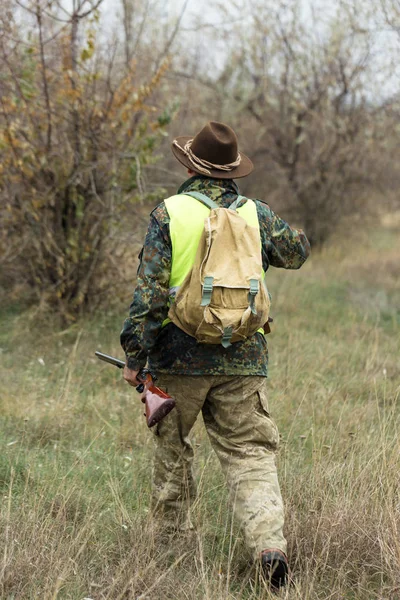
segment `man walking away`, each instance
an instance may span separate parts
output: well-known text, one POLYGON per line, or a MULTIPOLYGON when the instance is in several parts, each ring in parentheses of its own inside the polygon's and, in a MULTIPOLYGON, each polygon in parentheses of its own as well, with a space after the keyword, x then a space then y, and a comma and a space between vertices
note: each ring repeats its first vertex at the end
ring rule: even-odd
POLYGON ((309 243, 303 231, 293 229, 262 201, 242 197, 234 180, 249 175, 253 169, 252 161, 239 151, 236 135, 229 126, 210 121, 194 138, 179 137, 173 141, 172 152, 179 162, 187 168, 190 178, 182 184, 177 193, 157 206, 152 213, 140 260, 137 282, 128 318, 124 322, 120 340, 126 355, 125 379, 131 385, 138 386, 137 374, 147 364, 158 377, 158 384, 176 399, 176 408, 157 426, 152 505, 154 515, 160 514, 172 527, 183 530, 191 527, 190 506, 197 492, 192 472, 193 449, 188 436, 198 416, 202 412, 205 428, 219 460, 231 494, 235 515, 243 529, 246 542, 273 589, 287 584, 288 568, 285 539, 283 534, 284 512, 275 461, 279 439, 278 430, 269 413, 266 384, 268 356, 265 334, 268 330, 269 295, 266 291, 264 276, 270 266, 288 269, 299 269, 310 253, 309 243))

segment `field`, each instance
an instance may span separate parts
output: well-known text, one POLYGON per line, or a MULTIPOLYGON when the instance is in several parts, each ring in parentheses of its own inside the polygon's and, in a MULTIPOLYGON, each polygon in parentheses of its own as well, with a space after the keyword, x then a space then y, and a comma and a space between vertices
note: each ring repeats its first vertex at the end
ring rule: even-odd
MULTIPOLYGON (((91 600, 163 599, 252 600, 270 597, 245 551, 241 535, 227 508, 227 497, 219 467, 199 423, 193 432, 197 450, 196 468, 200 493, 194 508, 195 534, 167 538, 159 533, 147 513, 151 486, 152 434, 146 428, 137 396, 122 380, 119 371, 94 359, 95 349, 121 356, 118 335, 127 308, 98 313, 66 330, 58 331, 51 319, 15 304, 2 307, 0 327, 1 424, 0 429, 0 553, 0 597, 5 600, 56 599, 91 600)), ((358 226, 310 259, 299 272, 274 271, 267 275, 273 298, 274 329, 268 340, 270 352, 270 408, 282 435, 278 466, 286 510, 286 525, 293 584, 280 598, 304 600, 396 600, 400 598, 400 410, 400 238, 390 225, 360 234, 358 226)), ((132 292, 127 289, 127 305, 132 292)))

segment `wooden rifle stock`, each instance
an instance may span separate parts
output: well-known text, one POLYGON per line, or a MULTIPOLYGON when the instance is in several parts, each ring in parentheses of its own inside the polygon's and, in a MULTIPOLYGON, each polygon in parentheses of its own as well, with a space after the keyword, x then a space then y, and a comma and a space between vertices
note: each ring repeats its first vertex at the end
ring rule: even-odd
MULTIPOLYGON (((142 401, 145 405, 145 416, 148 427, 151 428, 162 420, 175 406, 175 400, 165 392, 158 387, 154 385, 152 374, 145 370, 144 377, 142 401)), ((138 376, 138 378, 143 379, 142 371, 138 376)))
MULTIPOLYGON (((145 416, 148 427, 151 428, 162 420, 175 406, 175 400, 161 389, 154 385, 155 378, 148 369, 143 369, 138 373, 137 377, 142 383, 136 387, 137 392, 142 393, 142 401, 145 405, 145 416)), ((95 354, 99 359, 121 368, 125 366, 124 362, 109 355, 96 351, 95 354)))

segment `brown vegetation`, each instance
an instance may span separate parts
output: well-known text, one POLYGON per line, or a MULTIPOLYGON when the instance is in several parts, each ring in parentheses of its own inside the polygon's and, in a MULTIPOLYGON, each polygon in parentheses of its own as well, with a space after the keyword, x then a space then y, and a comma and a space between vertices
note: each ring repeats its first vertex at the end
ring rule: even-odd
POLYGON ((34 290, 39 300, 56 308, 66 321, 75 318, 89 301, 98 300, 116 279, 109 275, 117 270, 118 229, 120 220, 132 212, 132 202, 145 197, 142 183, 144 166, 152 160, 152 155, 170 118, 167 111, 162 112, 150 103, 169 64, 168 57, 160 61, 144 79, 139 76, 136 61, 132 58, 121 64, 112 41, 100 45, 97 21, 100 2, 93 4, 86 1, 75 2, 72 13, 54 9, 46 2, 34 1, 24 6, 22 13, 28 20, 21 29, 21 17, 15 9, 3 17, 0 60, 5 76, 2 81, 1 115, 3 127, 0 142, 2 215, 1 242, 3 267, 14 281, 25 282, 34 290))

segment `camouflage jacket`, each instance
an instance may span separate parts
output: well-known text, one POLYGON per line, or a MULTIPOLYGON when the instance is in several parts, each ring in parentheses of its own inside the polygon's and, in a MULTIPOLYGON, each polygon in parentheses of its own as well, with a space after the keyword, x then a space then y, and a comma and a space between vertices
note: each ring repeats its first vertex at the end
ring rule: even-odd
MULTIPOLYGON (((171 270, 172 249, 169 231, 169 217, 164 201, 152 211, 143 248, 139 256, 140 262, 129 317, 125 320, 121 334, 121 343, 126 355, 128 367, 137 371, 147 363, 154 372, 187 375, 256 375, 267 376, 268 352, 265 338, 260 332, 243 342, 238 342, 225 349, 221 346, 201 344, 171 323, 161 327, 168 314, 169 279, 171 270)), ((309 243, 303 231, 293 229, 263 202, 256 200, 261 235, 263 268, 266 272, 270 266, 296 270, 304 263, 310 252, 309 243)), ((181 186, 178 192, 199 191, 211 198, 221 206, 228 207, 240 193, 234 180, 217 180, 195 175, 181 186)))

